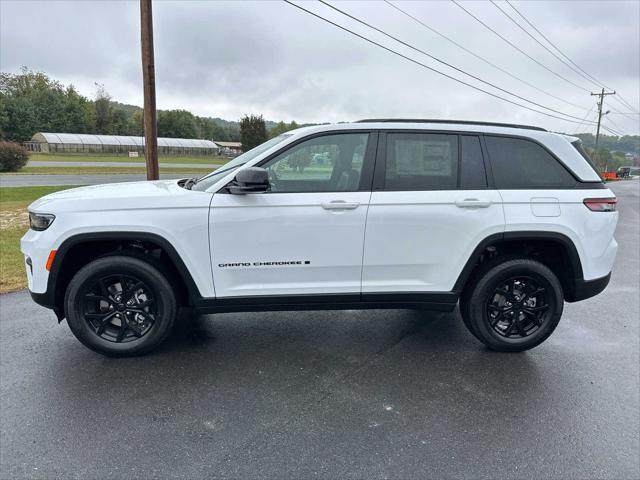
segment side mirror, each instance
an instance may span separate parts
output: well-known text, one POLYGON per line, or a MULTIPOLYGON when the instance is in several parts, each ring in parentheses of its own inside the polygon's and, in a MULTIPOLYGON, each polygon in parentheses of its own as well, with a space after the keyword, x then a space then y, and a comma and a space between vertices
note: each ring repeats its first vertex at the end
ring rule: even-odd
POLYGON ((266 169, 258 167, 249 167, 239 171, 236 175, 233 182, 229 186, 230 193, 237 194, 258 193, 267 191, 269 187, 268 173, 266 169))

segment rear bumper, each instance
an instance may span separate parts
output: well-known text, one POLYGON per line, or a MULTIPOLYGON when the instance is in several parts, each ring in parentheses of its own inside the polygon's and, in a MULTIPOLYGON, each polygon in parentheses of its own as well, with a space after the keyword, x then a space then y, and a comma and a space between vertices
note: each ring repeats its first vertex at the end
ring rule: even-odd
POLYGON ((572 298, 565 298, 569 302, 574 302, 587 299, 597 295, 603 291, 609 284, 611 276, 611 272, 603 277, 592 280, 576 280, 575 287, 572 298))

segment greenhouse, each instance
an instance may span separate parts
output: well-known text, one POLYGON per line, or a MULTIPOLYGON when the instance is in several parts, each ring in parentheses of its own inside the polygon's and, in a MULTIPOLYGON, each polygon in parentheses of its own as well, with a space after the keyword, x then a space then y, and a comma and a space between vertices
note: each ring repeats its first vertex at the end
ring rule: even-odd
MULTIPOLYGON (((25 142, 25 147, 30 151, 46 153, 98 153, 121 154, 125 155, 134 152, 144 155, 144 137, 107 135, 59 133, 43 133, 35 133, 30 142, 25 142)), ((213 142, 208 140, 194 139, 168 138, 158 137, 158 155, 215 155, 219 154, 219 147, 213 142)))

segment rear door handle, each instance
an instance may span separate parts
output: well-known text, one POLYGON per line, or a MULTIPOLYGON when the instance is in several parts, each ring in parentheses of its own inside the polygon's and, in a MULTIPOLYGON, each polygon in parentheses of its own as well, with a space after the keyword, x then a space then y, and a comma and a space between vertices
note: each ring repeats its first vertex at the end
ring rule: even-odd
POLYGON ((490 201, 483 201, 476 198, 466 198, 455 202, 455 205, 460 208, 487 208, 493 203, 490 201))
POLYGON ((326 210, 351 210, 355 209, 359 206, 359 202, 348 202, 340 200, 334 200, 336 201, 326 202, 321 204, 322 208, 326 210))

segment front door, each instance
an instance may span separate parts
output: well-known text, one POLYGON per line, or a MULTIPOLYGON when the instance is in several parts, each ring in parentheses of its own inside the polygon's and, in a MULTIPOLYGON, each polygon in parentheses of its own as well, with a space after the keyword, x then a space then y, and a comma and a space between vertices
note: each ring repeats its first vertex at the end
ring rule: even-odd
POLYGON ((210 242, 213 276, 217 297, 284 296, 307 294, 360 294, 362 261, 366 215, 369 202, 376 133, 358 132, 324 134, 298 142, 258 165, 269 171, 270 187, 268 192, 242 195, 219 192, 213 196, 210 212, 210 242))

